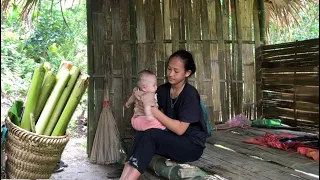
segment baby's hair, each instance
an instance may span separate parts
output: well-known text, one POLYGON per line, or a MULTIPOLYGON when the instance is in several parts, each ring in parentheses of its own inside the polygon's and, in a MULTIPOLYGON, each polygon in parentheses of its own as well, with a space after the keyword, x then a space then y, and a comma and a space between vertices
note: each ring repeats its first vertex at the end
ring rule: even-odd
POLYGON ((140 87, 145 79, 146 78, 150 76, 156 76, 152 71, 148 70, 143 70, 139 72, 137 76, 137 83, 139 87, 140 87))

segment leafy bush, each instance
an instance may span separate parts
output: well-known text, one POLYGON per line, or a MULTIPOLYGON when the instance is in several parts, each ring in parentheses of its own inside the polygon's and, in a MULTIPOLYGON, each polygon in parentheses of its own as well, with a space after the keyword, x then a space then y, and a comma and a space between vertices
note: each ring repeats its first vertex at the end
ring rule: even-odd
POLYGON ((87 72, 86 59, 87 56, 86 51, 86 5, 84 1, 81 1, 70 8, 65 8, 63 12, 68 24, 68 27, 64 22, 60 8, 60 4, 53 1, 54 3, 51 10, 51 1, 47 1, 41 3, 41 8, 33 12, 32 17, 33 22, 24 21, 20 21, 19 16, 21 9, 18 5, 12 3, 7 13, 1 12, 1 72, 2 76, 1 81, 3 91, 10 95, 26 96, 28 86, 31 80, 34 67, 37 62, 49 61, 56 70, 59 66, 61 61, 66 60, 71 61, 83 71, 87 72), (19 85, 14 83, 19 82, 19 85))
POLYGON ((298 40, 305 40, 310 39, 319 38, 319 5, 315 3, 305 3, 306 11, 304 11, 300 10, 298 19, 298 23, 299 24, 295 25, 293 23, 291 27, 278 27, 271 23, 270 24, 270 40, 269 44, 275 44, 288 42, 292 42, 298 40))
MULTIPOLYGON (((1 11, 1 92, 7 95, 9 99, 25 99, 32 77, 35 65, 39 62, 49 61, 57 71, 61 61, 66 60, 71 61, 74 65, 79 67, 82 71, 87 72, 87 52, 86 43, 87 39, 86 32, 86 6, 85 1, 81 1, 69 8, 63 10, 64 15, 67 22, 68 26, 64 23, 59 3, 54 3, 51 11, 51 1, 41 2, 41 8, 33 12, 32 17, 32 22, 24 21, 19 21, 19 13, 22 11, 18 5, 12 4, 6 14, 1 11)), ((84 126, 79 125, 78 116, 82 111, 87 109, 87 96, 85 93, 70 123, 70 133, 74 136, 80 136, 79 131, 84 126)), ((85 112, 84 119, 88 115, 85 112)))
MULTIPOLYGON (((81 42, 75 41, 82 37, 86 42, 86 37, 84 32, 86 31, 86 22, 85 6, 82 4, 78 5, 75 9, 68 9, 63 12, 68 24, 65 24, 60 8, 60 4, 58 3, 53 5, 54 8, 51 9, 51 1, 44 3, 45 7, 41 8, 40 12, 36 12, 38 16, 34 24, 34 28, 29 37, 24 43, 24 48, 26 51, 26 56, 33 59, 37 61, 47 61, 54 65, 54 67, 58 67, 62 60, 68 60, 73 61, 78 49, 78 44, 83 43, 83 41, 81 42), (79 32, 79 24, 81 28, 79 32)), ((79 67, 82 69, 87 69, 83 68, 79 67)))

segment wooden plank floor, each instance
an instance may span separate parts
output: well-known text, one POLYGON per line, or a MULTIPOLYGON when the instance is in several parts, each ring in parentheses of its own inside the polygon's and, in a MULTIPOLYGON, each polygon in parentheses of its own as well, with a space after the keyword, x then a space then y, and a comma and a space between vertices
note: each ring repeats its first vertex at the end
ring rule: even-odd
POLYGON ((273 148, 250 144, 242 142, 243 140, 252 138, 261 137, 267 132, 278 134, 282 132, 298 135, 306 135, 306 133, 293 131, 274 129, 251 128, 246 130, 240 129, 236 129, 228 131, 214 131, 211 137, 207 139, 206 148, 201 158, 197 161, 190 163, 214 174, 217 174, 229 179, 242 180, 242 179, 247 180, 255 179, 268 180, 272 179, 276 180, 307 179, 319 179, 319 162, 313 160, 303 155, 294 152, 290 152, 273 148), (310 173, 316 175, 314 176, 308 175, 305 173, 310 173), (230 149, 228 150, 220 147, 222 146, 230 149), (300 171, 307 172, 303 173, 300 171))

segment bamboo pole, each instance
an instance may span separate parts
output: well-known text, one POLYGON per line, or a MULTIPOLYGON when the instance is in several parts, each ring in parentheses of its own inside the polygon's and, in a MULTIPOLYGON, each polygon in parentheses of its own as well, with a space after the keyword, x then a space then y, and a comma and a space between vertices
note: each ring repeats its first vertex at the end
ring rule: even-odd
MULTIPOLYGON (((136 30, 137 38, 137 42, 146 42, 146 25, 144 11, 144 5, 143 1, 139 0, 136 0, 136 16, 137 26, 136 30)), ((137 70, 138 72, 149 67, 147 67, 146 51, 147 49, 146 44, 138 44, 137 47, 137 60, 138 58, 137 65, 137 70)))
MULTIPOLYGON (((203 100, 206 104, 206 108, 209 115, 211 117, 213 116, 214 112, 214 108, 213 99, 212 94, 213 96, 213 89, 212 80, 207 82, 204 80, 206 79, 210 79, 212 75, 212 69, 211 64, 212 66, 210 55, 211 52, 210 43, 209 43, 205 41, 203 43, 203 51, 202 49, 203 55, 204 77, 205 79, 202 79, 202 83, 204 84, 204 92, 206 97, 207 98, 203 100)), ((206 0, 202 0, 201 17, 202 26, 201 30, 202 32, 202 39, 205 40, 210 40, 209 27, 208 4, 206 0)), ((211 127, 214 127, 214 119, 210 118, 210 123, 211 127)))
MULTIPOLYGON (((242 24, 241 15, 241 11, 239 5, 239 1, 241 0, 234 0, 235 2, 236 23, 237 29, 238 48, 237 74, 237 79, 235 80, 239 81, 243 79, 242 74, 243 73, 242 68, 242 54, 243 38, 242 40, 243 35, 241 26, 242 24)), ((238 113, 242 113, 243 97, 243 84, 239 84, 241 83, 237 84, 238 109, 238 113)))
MULTIPOLYGON (((166 1, 162 1, 163 18, 164 32, 164 40, 170 40, 170 43, 165 44, 165 58, 167 59, 173 53, 172 49, 172 45, 173 41, 171 39, 171 23, 170 18, 171 20, 170 8, 171 0, 164 0, 166 1)), ((186 4, 188 3, 187 1, 186 4)))
POLYGON ((72 91, 65 107, 53 131, 51 135, 52 136, 61 136, 65 134, 67 128, 72 116, 74 113, 88 85, 88 75, 84 74, 81 74, 77 80, 77 81, 72 91))
POLYGON ((173 52, 177 52, 175 51, 179 50, 179 30, 180 32, 179 23, 179 13, 178 0, 170 0, 170 13, 171 31, 172 49, 173 52))
POLYGON ((152 170, 157 174, 167 179, 178 180, 191 178, 195 178, 195 177, 208 175, 208 173, 196 167, 190 165, 184 164, 171 163, 170 165, 168 164, 169 165, 166 164, 167 160, 166 158, 156 155, 152 158, 152 159, 148 166, 148 168, 152 170))
POLYGON ((39 97, 39 95, 43 81, 44 76, 45 74, 45 70, 42 64, 34 68, 35 69, 32 78, 30 86, 26 100, 25 107, 22 118, 21 123, 21 128, 30 131, 31 129, 30 115, 35 113, 36 107, 39 97))
POLYGON ((91 129, 91 123, 94 119, 94 88, 93 77, 94 71, 93 66, 94 68, 93 47, 93 29, 92 8, 92 1, 96 2, 92 0, 87 0, 87 12, 86 10, 87 16, 87 65, 89 78, 88 95, 88 104, 87 102, 88 107, 87 116, 88 116, 87 127, 87 153, 89 157, 90 155, 94 136, 94 132, 91 129))
POLYGON ((264 0, 256 0, 258 1, 257 6, 258 4, 258 11, 259 11, 258 15, 259 19, 260 35, 260 39, 263 43, 264 45, 266 42, 266 24, 265 13, 264 0))
MULTIPOLYGON (((143 6, 144 15, 145 27, 145 35, 146 37, 145 42, 148 41, 154 41, 155 39, 155 17, 154 0, 145 1, 145 2, 143 6)), ((153 43, 150 44, 145 46, 146 53, 144 54, 146 61, 146 68, 152 71, 152 72, 156 72, 156 68, 155 51, 155 44, 153 43)), ((177 38, 179 39, 179 34, 177 34, 177 38)), ((179 43, 177 43, 177 46, 179 46, 179 43)))
POLYGON ((54 110, 61 96, 64 89, 70 78, 70 76, 69 69, 62 67, 58 73, 59 74, 59 78, 56 83, 56 84, 49 97, 38 120, 36 126, 36 134, 40 135, 44 134, 44 132, 54 110))
MULTIPOLYGON (((261 63, 260 58, 256 58, 255 61, 255 69, 256 77, 254 86, 255 92, 255 101, 254 99, 255 104, 255 108, 254 119, 261 118, 262 109, 261 108, 262 103, 261 86, 261 63)), ((260 32, 259 19, 258 0, 254 0, 253 20, 254 25, 254 29, 255 49, 255 56, 258 57, 260 56, 261 50, 260 32)))
MULTIPOLYGON (((244 111, 247 116, 248 119, 251 119, 253 102, 255 73, 254 69, 253 50, 253 46, 251 45, 245 44, 242 49, 243 53, 243 66, 244 74, 243 72, 244 78, 244 101, 245 105, 244 107, 244 111)), ((252 40, 252 19, 251 21, 253 14, 253 4, 254 0, 248 0, 246 1, 239 1, 239 7, 241 11, 241 15, 240 17, 242 20, 242 24, 241 26, 243 38, 245 40, 252 40)))
MULTIPOLYGON (((223 30, 222 22, 221 7, 220 0, 216 0, 215 2, 215 6, 217 22, 217 26, 218 46, 218 61, 220 69, 219 71, 220 73, 220 79, 225 79, 225 70, 224 59, 224 55, 223 30)), ((225 85, 224 81, 223 83, 220 83, 220 94, 221 102, 222 116, 222 120, 223 122, 228 120, 228 115, 227 106, 225 90, 226 91, 225 85)))
MULTIPOLYGON (((234 112, 230 111, 230 104, 232 104, 233 99, 230 99, 230 85, 233 83, 228 83, 226 82, 230 82, 231 77, 231 73, 230 64, 231 63, 230 58, 230 44, 226 44, 224 43, 225 50, 224 51, 225 70, 226 84, 225 82, 226 92, 226 107, 227 119, 231 119, 233 113, 234 112), (231 114, 231 118, 230 116, 231 114)), ((222 4, 222 8, 223 16, 222 14, 223 32, 223 39, 229 39, 230 34, 229 31, 230 31, 229 22, 230 14, 229 9, 230 3, 229 5, 229 0, 225 0, 222 4)))
POLYGON ((44 135, 50 136, 61 114, 66 104, 72 90, 78 78, 80 71, 79 67, 73 66, 70 71, 71 78, 70 79, 64 89, 56 105, 50 118, 50 120, 47 125, 44 132, 44 135))
POLYGON ((45 104, 49 97, 52 90, 53 89, 56 82, 56 75, 53 71, 49 70, 45 75, 44 81, 41 88, 40 93, 39 99, 37 104, 34 116, 35 122, 37 121, 43 109, 45 104))
POLYGON ((164 38, 163 18, 163 14, 161 10, 161 5, 160 0, 156 0, 154 1, 155 15, 155 43, 156 41, 155 47, 155 51, 156 67, 156 71, 157 77, 163 77, 163 79, 157 81, 159 85, 164 83, 165 82, 164 79, 166 72, 165 62, 165 58, 164 51, 165 51, 164 47, 165 47, 163 42, 164 38))
MULTIPOLYGON (((221 80, 220 79, 220 69, 218 61, 218 44, 216 43, 211 43, 210 46, 210 61, 211 75, 212 87, 213 85, 212 92, 213 112, 213 118, 210 118, 213 123, 216 123, 221 121, 221 113, 222 115, 221 108, 220 85, 221 80)), ((208 1, 207 5, 208 7, 208 13, 209 33, 209 39, 211 39, 215 41, 217 41, 217 32, 216 23, 217 23, 215 6, 216 2, 214 1, 208 1)))
MULTIPOLYGON (((232 53, 231 72, 231 81, 237 80, 237 67, 238 55, 237 57, 238 51, 238 44, 236 43, 237 33, 236 13, 235 1, 236 0, 230 0, 231 9, 232 27, 232 53)), ((232 100, 231 107, 233 113, 236 114, 240 114, 238 107, 239 101, 238 103, 237 92, 237 84, 231 82, 231 87, 230 85, 231 91, 231 96, 232 100)))
MULTIPOLYGON (((179 24, 180 28, 179 26, 180 31, 179 33, 180 41, 185 41, 186 39, 186 34, 185 27, 186 29, 185 22, 185 15, 186 15, 184 6, 185 0, 178 0, 179 14, 179 24)), ((179 45, 179 49, 186 49, 185 47, 185 43, 180 43, 179 45)))
MULTIPOLYGON (((122 65, 122 87, 123 85, 122 93, 122 97, 129 97, 132 93, 132 77, 131 79, 132 72, 131 49, 131 45, 129 44, 122 43, 121 41, 124 40, 130 41, 130 5, 130 1, 126 0, 120 0, 119 6, 120 12, 119 11, 120 19, 121 39, 120 39, 121 52, 122 52, 119 58, 121 59, 122 65), (127 13, 120 13, 122 12, 129 12, 127 13)), ((125 110, 123 110, 123 106, 120 106, 120 110, 122 111, 122 117, 118 118, 119 120, 117 126, 118 124, 119 129, 123 135, 123 137, 127 129, 132 127, 131 123, 127 120, 131 118, 132 114, 132 108, 125 110)), ((112 72, 106 70, 105 75, 106 78, 111 76, 112 72)), ((110 84, 106 82, 105 85, 108 89, 108 95, 110 90, 111 85, 110 84)), ((155 61, 155 58, 149 57, 154 61, 155 61)), ((109 96, 104 98, 108 100, 109 100, 109 96)), ((119 106, 116 107, 114 106, 112 107, 119 109, 119 106)), ((152 18, 152 14, 151 12, 150 18, 152 18)), ((154 47, 150 46, 149 49, 154 47)), ((120 102, 119 105, 123 105, 120 102)), ((149 15, 149 12, 145 12, 148 13, 149 15)), ((151 28, 148 29, 152 29, 152 26, 151 28)))
POLYGON ((197 69, 196 74, 195 72, 195 77, 196 83, 195 81, 195 86, 198 90, 199 94, 201 95, 204 102, 206 102, 205 89, 205 82, 202 80, 205 79, 205 72, 203 54, 202 52, 203 48, 202 44, 197 44, 193 43, 195 39, 196 40, 201 39, 201 30, 200 23, 201 19, 200 18, 201 14, 202 2, 201 0, 197 1, 192 2, 192 9, 191 24, 192 24, 191 28, 190 45, 190 49, 193 54, 193 55, 197 69))
MULTIPOLYGON (((137 70, 136 55, 136 47, 137 49, 135 42, 136 44, 136 38, 137 40, 136 33, 136 22, 135 24, 136 19, 135 6, 135 0, 131 0, 129 1, 130 15, 130 40, 132 44, 131 45, 131 52, 132 70, 132 74, 135 75, 137 74, 137 70)), ((135 79, 132 79, 132 85, 135 86, 136 82, 135 83, 135 79)))
MULTIPOLYGON (((113 42, 112 51, 112 55, 110 59, 112 68, 110 68, 111 72, 112 80, 107 88, 112 90, 107 93, 113 96, 111 100, 107 99, 111 102, 110 107, 113 111, 116 122, 119 126, 121 130, 123 126, 123 120, 124 116, 123 111, 124 105, 123 107, 124 98, 123 93, 125 86, 123 81, 124 71, 123 62, 125 61, 123 57, 125 53, 121 46, 121 33, 126 32, 121 28, 120 15, 121 17, 120 6, 121 1, 117 0, 111 0, 111 9, 112 25, 111 29, 112 31, 111 38, 113 42), (114 78, 113 75, 118 74, 122 78, 114 78)), ((98 117, 100 116, 103 105, 104 93, 105 85, 103 79, 100 80, 102 85, 100 90, 99 88, 100 96, 100 101, 96 101, 99 108, 96 112, 98 117)), ((105 74, 105 69, 101 69, 101 73, 105 74)), ((102 61, 102 63, 107 63, 107 61, 102 61)), ((110 64, 106 64, 105 67, 106 67, 110 64)))

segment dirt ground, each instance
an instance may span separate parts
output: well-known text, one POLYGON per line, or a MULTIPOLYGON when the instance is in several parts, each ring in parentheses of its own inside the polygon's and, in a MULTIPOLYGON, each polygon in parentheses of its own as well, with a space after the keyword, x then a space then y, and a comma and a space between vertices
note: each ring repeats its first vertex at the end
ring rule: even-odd
POLYGON ((87 156, 85 144, 86 144, 86 138, 71 138, 66 147, 62 155, 62 160, 69 166, 64 168, 63 172, 54 173, 51 177, 50 179, 54 179, 58 180, 65 179, 81 179, 81 180, 85 179, 90 180, 107 179, 106 174, 107 172, 111 172, 116 169, 116 167, 107 165, 99 165, 90 163, 87 156))
MULTIPOLYGON (((81 138, 71 138, 68 143, 62 155, 62 160, 69 166, 64 168, 63 172, 53 173, 50 179, 55 180, 96 180, 109 179, 106 177, 106 173, 115 171, 118 166, 108 165, 99 165, 90 163, 87 156, 85 144, 86 144, 86 138, 85 137, 81 138)), ((147 170, 138 180, 163 180, 163 178, 159 177, 153 173, 147 170)), ((119 180, 116 178, 112 180, 119 180)))

